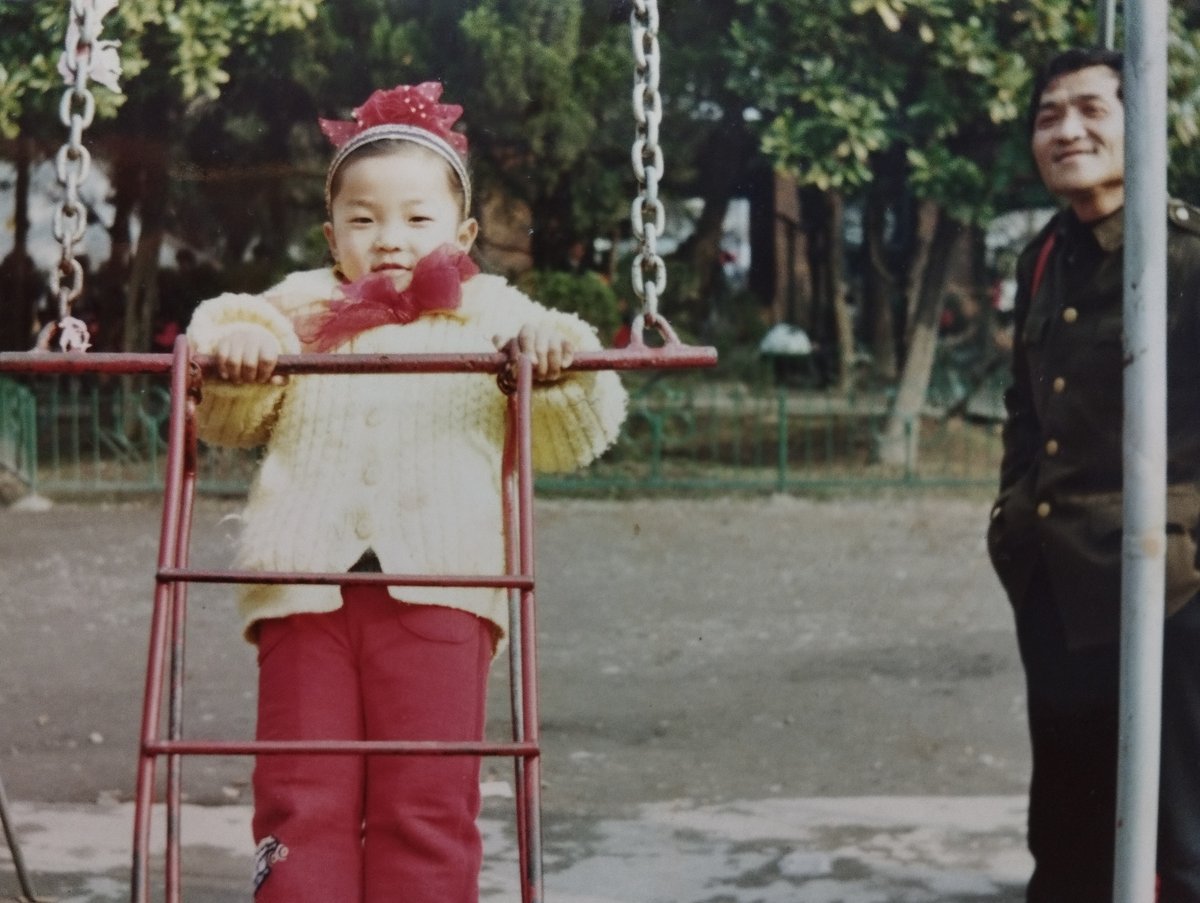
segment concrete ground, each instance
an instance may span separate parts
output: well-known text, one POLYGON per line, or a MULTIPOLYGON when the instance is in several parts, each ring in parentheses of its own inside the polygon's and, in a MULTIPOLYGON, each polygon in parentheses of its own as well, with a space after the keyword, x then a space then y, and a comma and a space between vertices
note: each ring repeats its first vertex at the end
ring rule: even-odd
MULTIPOLYGON (((1020 672, 1008 608, 988 566, 983 544, 986 498, 883 496, 826 501, 787 498, 538 502, 538 548, 546 893, 548 903, 856 903, 914 901, 1017 903, 1029 864, 1022 837, 1028 764, 1020 672)), ((156 501, 101 506, 58 505, 45 512, 0 511, 0 765, 29 867, 42 896, 99 903, 127 899, 131 793, 159 515, 156 501)), ((249 899, 248 761, 188 759, 185 772, 184 898, 190 902, 249 899)), ((189 737, 248 738, 253 730, 254 668, 251 650, 238 639, 226 589, 196 586, 190 604, 186 729, 189 737)), ((491 759, 486 766, 484 900, 518 900, 509 764, 491 759)), ((203 500, 197 508, 193 557, 197 565, 227 565, 236 525, 234 502, 203 500)), ((490 737, 507 734, 503 660, 495 666, 490 737)), ((18 890, 0 844, 0 899, 18 890)))

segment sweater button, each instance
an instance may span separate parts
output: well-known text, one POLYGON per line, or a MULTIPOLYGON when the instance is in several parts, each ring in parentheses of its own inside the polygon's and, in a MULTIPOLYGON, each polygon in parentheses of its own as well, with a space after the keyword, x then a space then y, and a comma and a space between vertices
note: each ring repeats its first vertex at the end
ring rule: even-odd
POLYGON ((373 466, 368 466, 363 468, 362 477, 362 482, 368 486, 375 486, 378 482, 378 469, 373 466))
POLYGON ((372 526, 370 517, 367 513, 362 513, 357 516, 355 524, 355 533, 358 538, 364 540, 369 539, 372 534, 372 526))
POLYGON ((364 419, 367 426, 376 426, 380 423, 381 415, 379 408, 372 408, 367 411, 364 419))
POLYGON ((1066 382, 1063 377, 1056 377, 1053 381, 1052 385, 1054 393, 1061 393, 1065 390, 1066 382))
POLYGON ((1059 443, 1054 439, 1049 439, 1045 445, 1045 450, 1048 456, 1055 456, 1059 451, 1059 443))
POLYGON ((1063 321, 1069 324, 1076 322, 1078 318, 1078 312, 1076 308, 1072 307, 1069 307, 1062 311, 1062 317, 1063 321))
POLYGON ((1040 518, 1045 518, 1049 516, 1051 512, 1051 505, 1047 502, 1044 501, 1039 503, 1036 510, 1037 514, 1040 518))

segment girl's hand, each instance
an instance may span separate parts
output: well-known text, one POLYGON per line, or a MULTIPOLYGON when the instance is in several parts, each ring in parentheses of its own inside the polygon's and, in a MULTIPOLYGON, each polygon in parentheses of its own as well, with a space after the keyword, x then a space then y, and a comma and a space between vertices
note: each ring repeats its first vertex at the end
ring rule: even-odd
POLYGON ((282 349, 279 341, 261 328, 247 326, 230 330, 219 340, 213 351, 218 373, 222 379, 235 383, 272 383, 280 386, 286 381, 285 377, 272 375, 282 349))
POLYGON ((563 371, 572 364, 575 349, 570 340, 566 338, 554 324, 528 324, 521 329, 515 338, 506 341, 498 336, 494 338, 495 346, 509 354, 510 362, 500 381, 515 386, 517 355, 523 353, 529 355, 532 360, 534 381, 538 383, 551 383, 562 379, 563 371))

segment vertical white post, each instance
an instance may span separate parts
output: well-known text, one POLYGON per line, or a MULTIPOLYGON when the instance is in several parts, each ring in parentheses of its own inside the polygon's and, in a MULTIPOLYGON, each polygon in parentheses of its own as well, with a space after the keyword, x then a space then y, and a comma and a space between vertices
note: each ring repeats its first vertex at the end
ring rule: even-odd
POLYGON ((1115 46, 1116 18, 1116 0, 1097 0, 1097 43, 1101 46, 1111 49, 1115 46))
POLYGON ((1126 190, 1124 268, 1125 375, 1124 384, 1124 537, 1122 579, 1120 725, 1114 903, 1154 903, 1161 717, 1166 471, 1166 339, 1167 151, 1166 92, 1167 0, 1127 0, 1125 20, 1126 54, 1124 70, 1126 190))

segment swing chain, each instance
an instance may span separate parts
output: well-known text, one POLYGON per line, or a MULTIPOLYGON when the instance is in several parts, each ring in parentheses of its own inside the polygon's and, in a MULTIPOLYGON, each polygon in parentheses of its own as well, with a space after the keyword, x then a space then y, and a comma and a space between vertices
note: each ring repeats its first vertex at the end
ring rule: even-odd
POLYGON ((634 291, 642 301, 642 317, 656 320, 658 300, 665 289, 667 277, 665 264, 657 249, 657 239, 665 229, 665 209, 657 193, 664 166, 662 148, 659 142, 659 130, 662 118, 662 98, 659 88, 661 60, 658 38, 659 17, 657 0, 634 0, 630 21, 635 68, 633 108, 636 125, 636 138, 632 147, 632 166, 639 185, 639 191, 631 206, 631 226, 638 243, 638 252, 632 265, 632 280, 634 291))
MULTIPOLYGON (((100 82, 116 88, 111 58, 116 42, 100 41, 101 18, 116 5, 112 0, 71 0, 64 48, 58 67, 67 86, 59 107, 60 120, 68 130, 68 138, 55 157, 57 178, 64 188, 64 197, 53 218, 53 235, 62 247, 60 262, 50 276, 51 290, 58 297, 60 345, 64 351, 85 351, 89 346, 88 331, 82 322, 71 316, 71 306, 83 291, 84 271, 75 253, 75 245, 83 239, 87 225, 87 211, 78 191, 90 172, 91 154, 83 144, 83 133, 92 124, 96 110, 96 100, 88 85, 90 75, 96 74, 100 82)), ((38 345, 48 344, 49 332, 45 332, 38 345)))

